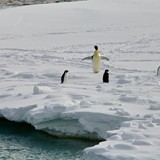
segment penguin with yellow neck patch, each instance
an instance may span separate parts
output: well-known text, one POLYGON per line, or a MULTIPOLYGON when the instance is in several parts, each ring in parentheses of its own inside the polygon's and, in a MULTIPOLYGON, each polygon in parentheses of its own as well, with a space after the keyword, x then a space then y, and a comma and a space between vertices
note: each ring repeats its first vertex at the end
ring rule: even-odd
POLYGON ((99 54, 98 46, 94 46, 95 50, 93 55, 91 56, 86 57, 81 60, 87 60, 91 59, 92 61, 92 68, 94 73, 99 73, 100 72, 101 60, 103 59, 109 61, 109 59, 107 57, 103 56, 101 56, 100 52, 99 54))

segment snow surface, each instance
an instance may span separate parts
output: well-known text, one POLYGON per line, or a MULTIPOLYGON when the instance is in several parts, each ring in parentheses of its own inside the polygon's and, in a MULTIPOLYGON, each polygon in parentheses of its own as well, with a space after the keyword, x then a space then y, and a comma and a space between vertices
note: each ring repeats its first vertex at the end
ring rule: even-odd
POLYGON ((157 69, 160 64, 160 23, 159 19, 160 15, 160 0, 87 0, 89 1, 39 5, 10 8, 0 10, 0 116, 10 120, 19 122, 24 121, 33 125, 36 129, 43 130, 53 135, 71 137, 97 139, 103 139, 104 141, 95 146, 85 149, 86 160, 160 160, 160 154, 159 152, 160 140, 160 76, 157 76, 157 69), (109 57, 110 61, 102 61, 101 72, 97 74, 92 73, 91 61, 82 61, 82 58, 92 55, 94 51, 94 45, 98 45, 102 55, 109 57), (60 78, 65 69, 69 70, 68 84, 60 84, 60 78), (105 69, 109 69, 110 77, 110 84, 102 83, 103 74, 105 69))

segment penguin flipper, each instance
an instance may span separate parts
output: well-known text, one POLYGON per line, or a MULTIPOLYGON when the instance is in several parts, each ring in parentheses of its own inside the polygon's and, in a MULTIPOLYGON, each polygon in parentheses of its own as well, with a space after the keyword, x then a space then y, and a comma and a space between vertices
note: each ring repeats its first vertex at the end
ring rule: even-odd
POLYGON ((102 61, 103 60, 105 60, 109 61, 109 58, 105 57, 106 56, 101 56, 102 61))
POLYGON ((88 60, 93 59, 93 56, 89 56, 82 59, 83 60, 88 60))
POLYGON ((64 81, 62 77, 61 76, 61 85, 64 81))
POLYGON ((64 81, 64 75, 65 77, 64 72, 61 77, 61 83, 65 82, 64 81))

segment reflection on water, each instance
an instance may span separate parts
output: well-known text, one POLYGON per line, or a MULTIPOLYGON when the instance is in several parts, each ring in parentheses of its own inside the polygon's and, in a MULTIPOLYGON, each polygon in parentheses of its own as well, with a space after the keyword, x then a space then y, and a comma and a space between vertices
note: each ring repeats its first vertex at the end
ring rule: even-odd
POLYGON ((53 160, 81 160, 84 158, 83 155, 83 149, 94 145, 98 143, 94 141, 77 140, 73 139, 64 139, 56 138, 47 134, 43 132, 37 131, 31 126, 25 123, 18 123, 12 122, 2 119, 0 119, 0 160, 53 160))

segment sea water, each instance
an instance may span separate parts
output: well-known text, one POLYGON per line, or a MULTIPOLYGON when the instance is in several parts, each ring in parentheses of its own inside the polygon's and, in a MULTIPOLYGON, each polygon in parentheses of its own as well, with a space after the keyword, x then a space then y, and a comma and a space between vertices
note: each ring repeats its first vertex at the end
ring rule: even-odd
POLYGON ((97 142, 93 141, 80 140, 74 139, 70 139, 56 138, 52 136, 41 131, 37 131, 31 126, 25 123, 21 123, 11 122, 4 119, 0 119, 0 160, 83 160, 84 158, 83 150, 88 147, 97 144, 97 142))

